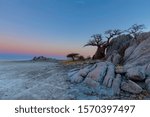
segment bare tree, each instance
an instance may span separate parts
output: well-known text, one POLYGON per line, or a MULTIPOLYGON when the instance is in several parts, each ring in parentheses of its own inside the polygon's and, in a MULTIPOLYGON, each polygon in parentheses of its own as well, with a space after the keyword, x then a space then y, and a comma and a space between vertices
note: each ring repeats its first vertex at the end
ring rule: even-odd
POLYGON ((98 46, 96 47, 102 46, 105 42, 102 41, 102 37, 101 34, 95 34, 90 37, 94 39, 90 40, 89 41, 85 46, 84 44, 84 48, 86 46, 98 46))
POLYGON ((73 61, 76 60, 74 59, 80 55, 77 53, 72 53, 70 54, 69 54, 65 57, 70 58, 72 58, 73 61))
POLYGON ((137 40, 137 38, 142 32, 142 31, 145 27, 145 25, 143 24, 139 25, 135 24, 133 25, 126 31, 134 38, 132 39, 137 40))
POLYGON ((100 59, 104 57, 105 55, 105 51, 103 50, 105 50, 103 46, 105 43, 102 39, 102 38, 101 34, 96 34, 90 37, 94 39, 90 40, 89 41, 85 46, 84 44, 84 48, 86 46, 96 46, 97 48, 97 50, 93 57, 93 59, 100 59))
POLYGON ((110 43, 110 40, 116 36, 118 36, 122 34, 123 32, 122 31, 118 29, 113 29, 115 30, 109 30, 105 31, 107 42, 108 43, 110 43))
POLYGON ((119 29, 115 29, 113 30, 109 30, 105 32, 106 36, 107 37, 105 37, 107 41, 103 41, 102 35, 100 34, 96 34, 90 37, 94 38, 92 40, 88 40, 90 41, 84 46, 97 46, 97 50, 93 57, 93 59, 101 59, 105 57, 105 51, 110 44, 110 40, 116 36, 120 35, 122 33, 119 29))

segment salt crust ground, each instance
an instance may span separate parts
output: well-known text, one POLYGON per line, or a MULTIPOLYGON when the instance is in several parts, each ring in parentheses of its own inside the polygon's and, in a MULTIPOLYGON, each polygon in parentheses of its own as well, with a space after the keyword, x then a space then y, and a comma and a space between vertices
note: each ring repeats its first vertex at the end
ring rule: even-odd
POLYGON ((10 100, 18 99, 22 99, 20 100, 27 99, 25 100, 31 99, 29 100, 36 99, 46 99, 44 100, 51 99, 67 99, 67 96, 66 91, 68 87, 68 83, 66 81, 66 75, 62 70, 64 69, 60 69, 60 64, 56 63, 48 62, 36 62, 30 61, 6 62, 2 62, 1 60, 0 65, 0 99, 5 99, 3 100, 12 99, 10 100))

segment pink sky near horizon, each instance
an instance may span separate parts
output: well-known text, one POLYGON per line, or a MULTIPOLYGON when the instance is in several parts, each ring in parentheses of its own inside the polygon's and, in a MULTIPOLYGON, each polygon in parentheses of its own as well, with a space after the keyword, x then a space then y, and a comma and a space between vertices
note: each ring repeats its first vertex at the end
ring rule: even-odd
POLYGON ((0 35, 0 53, 9 53, 14 54, 37 55, 54 56, 60 56, 65 57, 68 53, 72 53, 73 52, 78 53, 86 57, 90 55, 92 55, 95 50, 96 49, 85 47, 85 48, 78 46, 80 47, 75 47, 68 42, 62 42, 58 43, 58 42, 43 41, 40 39, 34 39, 26 37, 10 35, 8 35, 2 34, 4 35, 0 35))

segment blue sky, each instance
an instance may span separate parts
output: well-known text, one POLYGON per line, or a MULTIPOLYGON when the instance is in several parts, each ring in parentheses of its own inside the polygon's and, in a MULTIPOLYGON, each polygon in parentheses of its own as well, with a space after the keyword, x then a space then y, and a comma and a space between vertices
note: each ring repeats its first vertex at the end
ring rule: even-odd
POLYGON ((68 53, 73 52, 77 52, 82 54, 86 56, 94 54, 95 48, 89 47, 83 48, 83 46, 90 38, 91 34, 103 33, 105 30, 117 28, 121 29, 125 29, 136 23, 139 24, 145 24, 148 31, 150 28, 150 6, 149 8, 150 2, 149 0, 0 0, 0 55, 4 57, 4 54, 25 55, 33 55, 60 56, 64 56, 68 53))

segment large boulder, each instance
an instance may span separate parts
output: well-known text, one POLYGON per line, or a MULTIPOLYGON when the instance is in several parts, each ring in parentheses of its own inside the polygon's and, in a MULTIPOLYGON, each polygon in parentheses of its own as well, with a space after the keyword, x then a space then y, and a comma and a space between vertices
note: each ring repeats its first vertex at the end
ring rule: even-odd
POLYGON ((124 59, 124 64, 126 68, 128 68, 136 66, 144 66, 150 64, 150 58, 149 60, 150 56, 150 37, 148 38, 147 39, 143 41, 139 44, 137 46, 135 45, 132 46, 127 49, 126 48, 124 59), (131 52, 131 47, 133 48, 131 52), (130 55, 129 53, 130 51, 130 55))
POLYGON ((70 81, 73 83, 81 83, 84 79, 85 78, 81 76, 77 73, 75 74, 71 77, 70 76, 70 81))
POLYGON ((112 85, 113 80, 115 77, 115 66, 111 63, 107 63, 107 72, 105 76, 103 81, 103 85, 107 87, 111 87, 112 85))
POLYGON ((119 64, 121 60, 121 57, 119 53, 115 50, 115 51, 112 52, 112 56, 111 54, 107 59, 107 61, 109 61, 113 63, 115 65, 119 64))
POLYGON ((69 79, 68 80, 72 83, 78 83, 82 82, 84 78, 81 76, 80 77, 79 70, 80 69, 73 69, 69 71, 68 74, 69 79))
POLYGON ((97 65, 95 63, 94 65, 90 65, 78 71, 80 72, 78 74, 83 77, 86 77, 90 71, 91 71, 96 68, 97 65))
POLYGON ((84 80, 84 82, 83 83, 89 87, 94 88, 98 87, 99 86, 99 82, 96 81, 88 77, 84 80))
POLYGON ((136 80, 141 81, 145 79, 145 67, 137 66, 138 67, 134 67, 127 69, 127 71, 126 75, 128 79, 132 80, 136 80))
POLYGON ((119 95, 120 93, 120 87, 122 79, 121 75, 119 74, 117 74, 115 79, 113 81, 112 88, 115 95, 119 95))
POLYGON ((125 62, 127 62, 130 56, 130 54, 131 56, 137 46, 137 43, 134 44, 126 49, 125 51, 124 58, 123 58, 125 62))
POLYGON ((106 75, 107 67, 107 63, 105 62, 101 62, 97 63, 97 65, 95 69, 90 72, 89 73, 87 76, 87 77, 92 79, 93 80, 98 81, 96 82, 102 83, 105 75, 106 75))
POLYGON ((142 88, 137 84, 134 82, 130 80, 126 80, 128 81, 123 81, 121 84, 121 89, 128 92, 135 94, 138 94, 142 92, 142 88))
POLYGON ((121 35, 111 40, 110 45, 107 49, 107 50, 106 54, 107 58, 112 55, 112 52, 115 51, 120 52, 118 53, 122 56, 124 54, 124 50, 129 46, 132 38, 130 35, 121 35))
POLYGON ((93 65, 89 65, 82 69, 74 69, 70 71, 69 71, 68 75, 69 77, 69 81, 71 81, 73 83, 81 83, 83 81, 90 71, 91 71, 98 65, 95 64, 93 65))

